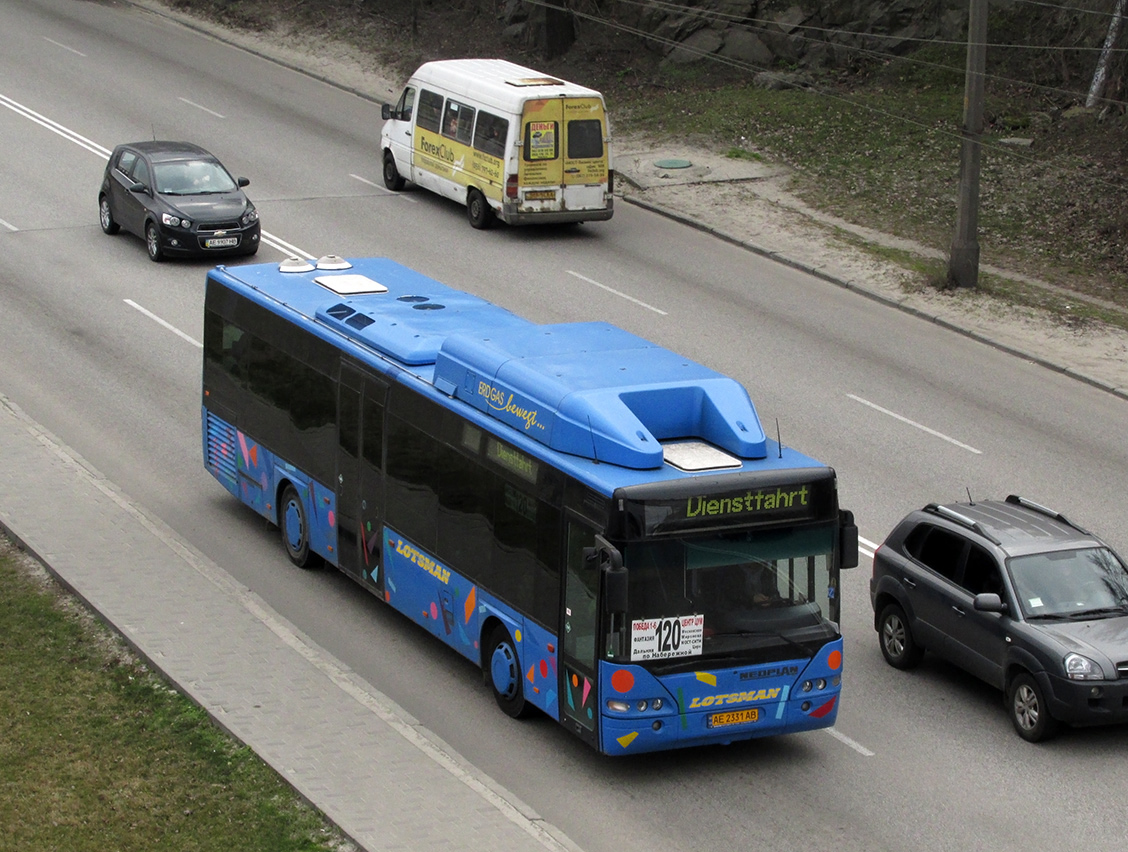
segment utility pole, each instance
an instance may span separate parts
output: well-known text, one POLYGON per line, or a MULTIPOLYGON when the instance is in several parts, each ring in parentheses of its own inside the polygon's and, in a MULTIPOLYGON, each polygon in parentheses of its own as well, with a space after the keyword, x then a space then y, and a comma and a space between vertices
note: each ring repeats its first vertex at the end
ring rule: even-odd
POLYGON ((960 179, 956 233, 951 246, 948 276, 949 283, 961 287, 977 287, 980 248, 977 237, 981 143, 983 124, 984 86, 988 0, 969 0, 969 22, 960 171, 960 179))

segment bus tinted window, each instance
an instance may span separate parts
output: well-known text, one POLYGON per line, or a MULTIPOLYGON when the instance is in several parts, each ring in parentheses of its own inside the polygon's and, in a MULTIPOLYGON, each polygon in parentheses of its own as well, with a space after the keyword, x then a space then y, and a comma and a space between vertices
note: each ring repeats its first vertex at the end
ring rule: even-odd
POLYGON ((442 95, 422 89, 419 95, 417 122, 418 127, 434 132, 439 132, 443 101, 442 95))
POLYGON ((503 155, 505 143, 508 133, 508 120, 484 111, 480 111, 476 122, 473 146, 489 155, 499 157, 503 155))
POLYGON ((442 131, 443 135, 465 144, 470 144, 471 140, 475 112, 473 108, 448 100, 443 116, 442 131))
POLYGON ((567 151, 566 156, 570 159, 582 159, 599 158, 603 156, 603 136, 601 122, 597 119, 570 120, 567 125, 567 151))

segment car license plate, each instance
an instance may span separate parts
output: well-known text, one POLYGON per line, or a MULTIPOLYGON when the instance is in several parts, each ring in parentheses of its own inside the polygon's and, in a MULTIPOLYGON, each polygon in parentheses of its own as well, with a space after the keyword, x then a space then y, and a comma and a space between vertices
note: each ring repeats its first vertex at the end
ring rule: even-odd
POLYGON ((205 240, 205 248, 221 248, 234 247, 239 244, 239 237, 224 237, 222 238, 212 238, 205 240))
POLYGON ((759 709, 757 708, 713 714, 708 718, 708 728, 714 728, 758 721, 759 715, 759 709))
POLYGON ((526 200, 554 200, 556 196, 555 190, 540 190, 538 191, 527 191, 524 196, 526 200))

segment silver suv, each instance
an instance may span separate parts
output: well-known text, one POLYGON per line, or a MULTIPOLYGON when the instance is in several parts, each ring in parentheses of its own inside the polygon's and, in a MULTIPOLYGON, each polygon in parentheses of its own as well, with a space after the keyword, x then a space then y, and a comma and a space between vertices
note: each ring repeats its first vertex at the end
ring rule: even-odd
POLYGON ((1128 570, 1118 555, 1098 538, 1056 512, 1012 494, 1006 500, 930 505, 908 514, 875 552, 870 592, 881 651, 889 665, 905 670, 918 664, 925 648, 1004 691, 1014 728, 1023 739, 1036 743, 1054 734, 1060 723, 1095 724, 1128 721, 1128 570))

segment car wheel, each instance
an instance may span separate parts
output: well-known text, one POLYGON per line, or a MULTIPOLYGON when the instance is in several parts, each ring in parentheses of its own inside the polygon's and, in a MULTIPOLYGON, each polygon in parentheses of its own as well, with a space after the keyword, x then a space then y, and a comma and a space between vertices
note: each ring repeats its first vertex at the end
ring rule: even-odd
POLYGON ((392 191, 399 191, 403 189, 405 184, 405 180, 399 173, 395 162, 394 157, 390 151, 385 151, 383 161, 383 178, 386 188, 392 191))
POLYGON ((899 669, 909 669, 915 667, 921 660, 924 650, 913 637, 904 609, 898 603, 889 603, 882 609, 878 624, 880 647, 885 660, 892 666, 899 669))
POLYGON ((150 259, 154 262, 161 262, 164 258, 164 253, 161 246, 159 232, 155 224, 151 222, 146 225, 145 232, 145 237, 147 252, 150 259))
POLYGON ((284 547, 290 560, 295 566, 305 569, 317 567, 317 558, 310 550, 309 531, 304 504, 295 488, 289 485, 284 490, 279 507, 279 526, 284 547))
POLYGON ((1029 742, 1040 742, 1052 736, 1057 732, 1060 723, 1051 716, 1042 690, 1034 677, 1028 673, 1024 672, 1015 676, 1009 685, 1007 693, 1009 708, 1013 725, 1020 737, 1029 742))
POLYGON ((108 198, 104 195, 99 198, 99 218, 101 227, 104 233, 111 235, 118 233, 120 227, 113 217, 108 198))
POLYGON ((493 629, 486 646, 488 654, 485 661, 488 668, 488 679, 498 705, 504 713, 514 718, 525 717, 531 709, 524 699, 522 679, 519 660, 514 644, 507 630, 499 625, 493 629))
POLYGON ((470 224, 474 229, 488 229, 492 224, 495 214, 483 195, 478 189, 470 189, 467 198, 467 211, 470 224))

